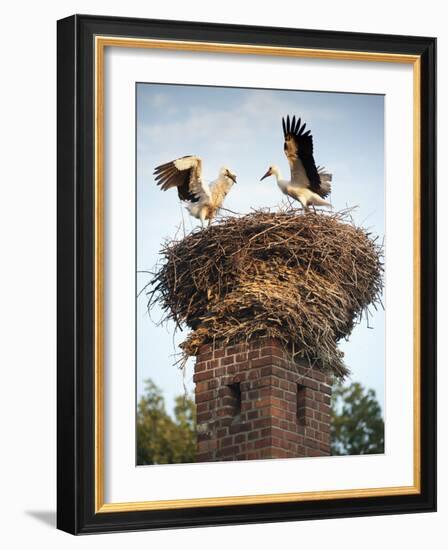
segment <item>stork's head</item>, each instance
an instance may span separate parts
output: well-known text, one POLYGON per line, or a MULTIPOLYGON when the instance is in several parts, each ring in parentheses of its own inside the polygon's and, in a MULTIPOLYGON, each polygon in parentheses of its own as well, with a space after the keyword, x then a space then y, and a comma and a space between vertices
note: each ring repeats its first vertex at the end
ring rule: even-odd
POLYGON ((279 176, 279 170, 277 166, 275 165, 271 165, 268 169, 266 173, 264 175, 260 180, 261 181, 270 176, 279 176))
POLYGON ((229 183, 236 183, 236 174, 235 174, 228 168, 224 166, 220 168, 220 177, 224 177, 228 179, 229 183))

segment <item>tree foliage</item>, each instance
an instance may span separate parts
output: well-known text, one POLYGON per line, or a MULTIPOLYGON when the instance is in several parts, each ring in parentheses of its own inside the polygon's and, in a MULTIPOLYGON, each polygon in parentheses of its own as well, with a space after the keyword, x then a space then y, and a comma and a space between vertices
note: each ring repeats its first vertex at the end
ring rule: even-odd
POLYGON ((332 404, 331 447, 333 455, 379 454, 384 452, 384 423, 381 413, 381 409, 373 389, 366 390, 361 384, 356 382, 346 386, 338 383, 333 389, 332 404))
POLYGON ((147 380, 144 394, 140 399, 138 406, 137 423, 137 461, 138 465, 157 464, 186 463, 195 461, 196 441, 196 427, 195 406, 192 400, 182 395, 177 397, 175 401, 174 418, 167 413, 163 396, 161 391, 151 380, 147 380))

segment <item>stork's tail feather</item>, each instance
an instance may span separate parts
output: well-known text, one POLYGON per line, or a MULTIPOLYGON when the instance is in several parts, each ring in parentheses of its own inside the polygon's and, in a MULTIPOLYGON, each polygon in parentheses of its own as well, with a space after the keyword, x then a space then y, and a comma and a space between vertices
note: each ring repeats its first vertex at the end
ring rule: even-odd
POLYGON ((199 216, 199 212, 201 208, 201 207, 198 203, 186 202, 185 205, 186 208, 192 216, 197 217, 199 216))
POLYGON ((325 206, 331 208, 333 208, 332 204, 328 201, 316 194, 314 194, 314 195, 310 201, 309 200, 309 204, 311 204, 315 206, 325 206))
POLYGON ((324 197, 328 196, 331 192, 331 190, 332 174, 328 173, 325 168, 325 167, 318 166, 317 169, 319 176, 321 184, 320 186, 322 191, 322 196, 324 197))

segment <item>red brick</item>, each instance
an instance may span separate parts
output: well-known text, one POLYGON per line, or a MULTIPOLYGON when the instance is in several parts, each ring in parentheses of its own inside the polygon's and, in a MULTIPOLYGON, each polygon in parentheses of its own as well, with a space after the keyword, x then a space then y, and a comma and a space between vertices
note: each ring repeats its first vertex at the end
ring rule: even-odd
POLYGON ((274 397, 278 399, 285 399, 285 393, 283 390, 271 386, 267 388, 263 388, 263 391, 269 392, 272 397, 274 397))
POLYGON ((261 377, 260 374, 260 370, 255 370, 257 371, 250 371, 249 374, 249 379, 251 374, 255 372, 258 376, 257 378, 251 379, 250 378, 250 383, 251 389, 259 389, 266 386, 267 382, 266 383, 267 378, 265 377, 261 377))
POLYGON ((283 350, 273 346, 268 346, 270 347, 265 347, 260 350, 260 355, 264 357, 265 356, 272 356, 282 358, 286 357, 283 351, 283 350))
MULTIPOLYGON (((257 359, 253 359, 251 364, 252 368, 256 368, 270 366, 272 365, 272 361, 271 357, 261 357, 257 359)), ((271 374, 270 370, 267 374, 271 374)))
POLYGON ((206 372, 201 372, 197 373, 193 376, 193 380, 195 383, 200 382, 205 380, 209 380, 213 376, 211 372, 209 371, 204 371, 206 372))
POLYGON ((233 433, 247 432, 251 430, 252 429, 252 425, 249 421, 248 423, 232 424, 234 425, 229 426, 229 433, 235 434, 233 433))
POLYGON ((196 461, 199 462, 206 462, 211 461, 215 459, 214 454, 211 452, 198 452, 196 456, 196 461))
POLYGON ((226 396, 222 398, 221 403, 222 405, 226 406, 230 406, 233 408, 235 405, 235 398, 232 396, 226 396))
POLYGON ((200 393, 208 390, 209 386, 209 382, 198 382, 197 384, 196 382, 196 387, 195 389, 196 393, 200 393))
POLYGON ((329 424, 321 423, 319 423, 319 430, 323 433, 325 434, 329 434, 331 430, 329 424))
POLYGON ((208 391, 198 392, 196 395, 196 403, 198 404, 206 401, 210 401, 214 399, 216 395, 216 394, 215 390, 210 390, 208 391))
POLYGON ((209 343, 211 344, 203 344, 200 349, 199 354, 200 352, 200 355, 208 353, 212 351, 213 349, 213 344, 209 343))
POLYGON ((254 403, 254 407, 258 408, 269 407, 271 404, 271 399, 269 398, 264 398, 262 399, 257 399, 254 403))
POLYGON ((253 380, 256 379, 260 378, 260 374, 259 370, 255 369, 254 369, 249 372, 249 379, 253 380))
POLYGON ((206 370, 207 370, 207 363, 205 362, 199 362, 199 360, 196 364, 195 368, 195 372, 197 373, 202 372, 206 370))
POLYGON ((270 403, 272 406, 277 407, 281 409, 283 408, 284 409, 286 408, 286 404, 284 400, 276 398, 277 397, 271 397, 270 402, 270 403))
POLYGON ((271 438, 267 437, 268 438, 263 438, 255 441, 254 446, 254 448, 268 447, 269 446, 272 444, 271 438))
POLYGON ((248 440, 252 440, 257 439, 260 437, 261 433, 260 431, 250 431, 247 436, 248 440))
POLYGON ((311 438, 307 437, 305 437, 304 442, 305 446, 312 449, 318 449, 319 447, 319 443, 315 440, 311 438))
POLYGON ((227 347, 226 351, 226 355, 228 356, 237 354, 246 351, 246 345, 244 344, 238 344, 236 345, 227 347))
POLYGON ((318 410, 323 413, 330 414, 331 410, 331 407, 328 405, 323 403, 319 403, 318 406, 318 410))
POLYGON ((264 418, 253 421, 253 424, 255 428, 262 428, 267 427, 271 425, 271 420, 268 418, 264 418))
POLYGON ((326 378, 324 374, 320 372, 316 369, 313 369, 312 373, 312 377, 316 380, 320 382, 325 382, 326 380, 326 378))
POLYGON ((207 402, 205 403, 201 403, 197 404, 196 410, 197 414, 203 413, 206 412, 208 413, 209 411, 209 403, 207 402))
POLYGON ((324 402, 324 395, 318 392, 315 392, 314 399, 316 401, 321 403, 324 402))
POLYGON ((285 410, 281 408, 275 407, 271 407, 271 409, 270 414, 279 418, 283 419, 287 419, 287 414, 285 410))
POLYGON ((224 447, 230 446, 233 444, 234 440, 233 436, 227 436, 221 440, 221 446, 224 447))
POLYGON ((308 388, 315 390, 319 390, 319 384, 317 381, 308 378, 304 381, 304 385, 307 389, 308 388))
POLYGON ((209 351, 206 351, 202 352, 202 350, 198 357, 198 361, 203 362, 210 360, 213 356, 213 352, 209 351))
POLYGON ((218 359, 214 359, 206 362, 207 368, 208 370, 212 370, 220 366, 220 360, 218 359))
MULTIPOLYGON (((282 398, 286 401, 296 403, 297 401, 297 394, 289 391, 282 391, 283 395, 282 398)), ((280 396, 279 393, 278 395, 280 396)))
POLYGON ((278 339, 269 337, 264 339, 264 345, 266 346, 270 346, 283 349, 283 345, 282 344, 278 339))
POLYGON ((227 368, 225 366, 223 367, 217 367, 219 368, 215 369, 214 376, 220 379, 224 376, 225 376, 227 372, 227 368))
POLYGON ((248 460, 262 458, 260 457, 259 457, 257 453, 253 452, 251 452, 246 454, 246 459, 248 460))
POLYGON ((219 452, 221 456, 224 460, 227 456, 229 459, 233 459, 231 457, 235 455, 238 451, 238 446, 231 446, 227 447, 219 448, 219 452))

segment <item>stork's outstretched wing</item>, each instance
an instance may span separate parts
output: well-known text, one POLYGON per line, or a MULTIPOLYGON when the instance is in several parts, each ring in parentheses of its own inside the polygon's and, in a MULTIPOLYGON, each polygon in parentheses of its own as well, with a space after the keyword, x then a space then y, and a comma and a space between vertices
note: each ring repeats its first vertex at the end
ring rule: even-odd
POLYGON ((313 156, 313 138, 309 129, 305 132, 306 124, 301 125, 301 119, 293 116, 292 121, 288 115, 286 119, 282 118, 283 131, 285 140, 284 145, 284 151, 290 165, 292 180, 297 177, 301 168, 298 161, 300 160, 303 167, 310 182, 310 189, 324 198, 330 193, 321 186, 321 180, 313 156))
POLYGON ((210 190, 208 184, 202 180, 202 162, 199 157, 191 156, 185 156, 180 158, 156 167, 154 171, 155 180, 164 192, 172 187, 177 187, 179 198, 184 201, 197 202, 202 198, 210 197, 210 190))

